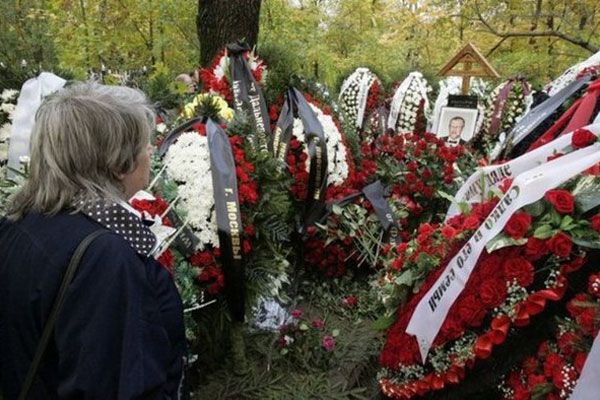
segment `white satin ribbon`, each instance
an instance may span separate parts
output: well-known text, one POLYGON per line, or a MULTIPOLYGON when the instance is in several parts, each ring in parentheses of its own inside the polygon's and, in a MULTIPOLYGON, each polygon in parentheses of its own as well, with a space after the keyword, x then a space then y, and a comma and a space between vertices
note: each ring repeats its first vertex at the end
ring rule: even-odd
MULTIPOLYGON (((30 151, 29 147, 31 134, 35 121, 35 115, 44 97, 54 92, 63 87, 67 81, 51 73, 46 72, 42 72, 38 77, 27 80, 23 85, 16 106, 9 145, 8 158, 8 166, 14 169, 18 170, 22 168, 20 161, 21 157, 28 156, 30 151)), ((9 177, 15 176, 9 169, 8 173, 9 177)))
POLYGON ((412 315, 406 333, 416 336, 420 351, 423 364, 431 347, 452 306, 464 288, 486 244, 501 231, 509 219, 517 210, 542 198, 547 191, 556 187, 590 167, 600 162, 600 144, 597 143, 566 155, 523 173, 516 177, 512 185, 486 219, 469 240, 447 265, 443 273, 420 301, 412 315))

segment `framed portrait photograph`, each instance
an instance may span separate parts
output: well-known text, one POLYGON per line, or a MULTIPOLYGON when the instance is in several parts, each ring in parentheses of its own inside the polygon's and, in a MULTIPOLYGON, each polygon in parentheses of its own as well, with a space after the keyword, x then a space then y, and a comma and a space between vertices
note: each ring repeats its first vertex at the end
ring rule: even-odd
POLYGON ((447 144, 454 146, 467 143, 471 140, 475 133, 478 109, 447 107, 443 107, 440 113, 439 123, 436 129, 437 136, 445 139, 447 144))

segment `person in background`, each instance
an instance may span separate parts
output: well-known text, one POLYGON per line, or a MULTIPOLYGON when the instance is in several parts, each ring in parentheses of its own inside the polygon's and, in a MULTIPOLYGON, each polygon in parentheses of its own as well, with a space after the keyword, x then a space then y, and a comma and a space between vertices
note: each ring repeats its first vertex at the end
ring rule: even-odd
POLYGON ((465 119, 459 116, 457 116, 450 119, 449 124, 448 137, 446 141, 447 145, 453 146, 461 145, 465 142, 462 138, 462 134, 465 126, 465 119))
POLYGON ((153 113, 143 93, 126 87, 112 87, 95 84, 75 84, 46 98, 37 112, 32 141, 29 179, 10 203, 8 216, 0 220, 0 372, 0 388, 5 400, 17 399, 71 256, 84 237, 98 230, 102 232, 85 251, 76 274, 67 291, 64 303, 28 397, 34 399, 178 399, 184 395, 182 387, 186 347, 181 299, 169 273, 156 262, 151 255, 157 245, 156 238, 126 201, 149 183, 151 149, 149 136, 154 126, 153 113))

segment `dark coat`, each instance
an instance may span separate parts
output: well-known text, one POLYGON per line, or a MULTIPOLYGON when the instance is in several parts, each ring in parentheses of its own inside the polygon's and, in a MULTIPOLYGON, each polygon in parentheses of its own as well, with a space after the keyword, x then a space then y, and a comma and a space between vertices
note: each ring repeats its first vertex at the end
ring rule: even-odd
MULTIPOLYGON (((177 399, 183 377, 183 367, 186 350, 181 301, 170 275, 153 259, 140 255, 118 234, 109 231, 96 239, 86 251, 74 280, 69 289, 63 309, 57 320, 54 332, 38 374, 39 378, 31 392, 32 399, 125 399, 138 398, 177 399)), ((86 235, 103 227, 82 214, 59 213, 51 218, 32 213, 18 222, 0 221, 0 386, 6 400, 17 398, 65 271, 74 250, 86 235)))

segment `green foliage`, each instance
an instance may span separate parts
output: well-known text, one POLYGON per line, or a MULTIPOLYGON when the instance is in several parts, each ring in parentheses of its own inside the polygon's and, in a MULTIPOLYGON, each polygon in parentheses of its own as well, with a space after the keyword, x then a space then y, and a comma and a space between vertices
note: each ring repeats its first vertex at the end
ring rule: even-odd
POLYGON ((182 104, 184 94, 186 89, 184 85, 178 84, 174 81, 174 77, 165 64, 161 63, 157 63, 144 86, 142 88, 151 100, 155 103, 166 109, 176 108, 182 104))

